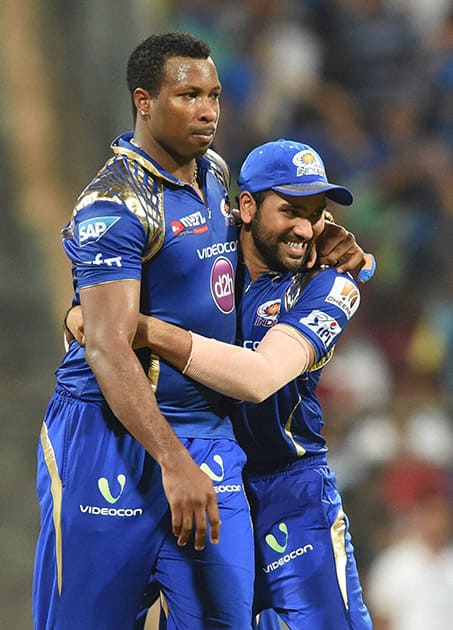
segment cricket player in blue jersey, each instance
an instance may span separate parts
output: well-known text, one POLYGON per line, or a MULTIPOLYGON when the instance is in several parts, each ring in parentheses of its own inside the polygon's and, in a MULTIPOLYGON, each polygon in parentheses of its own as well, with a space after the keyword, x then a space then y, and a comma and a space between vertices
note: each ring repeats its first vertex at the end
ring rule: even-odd
POLYGON ((323 368, 332 357, 337 343, 360 304, 359 286, 349 273, 340 273, 337 267, 307 269, 306 264, 317 238, 323 230, 328 201, 350 206, 354 198, 348 189, 328 182, 322 159, 312 147, 290 140, 278 140, 255 148, 244 161, 239 178, 241 220, 240 243, 243 260, 239 270, 239 293, 237 347, 145 317, 140 320, 138 345, 147 345, 196 381, 239 401, 233 414, 235 433, 247 456, 245 480, 254 526, 256 574, 254 610, 258 629, 265 630, 281 627, 274 610, 290 630, 370 630, 372 623, 363 598, 348 525, 333 471, 327 465, 327 447, 322 431, 324 420, 315 390, 323 368))
POLYGON ((133 628, 147 583, 155 578, 165 601, 167 629, 207 630, 213 628, 250 628, 254 577, 253 540, 249 507, 241 481, 245 457, 235 438, 224 397, 185 376, 147 350, 136 353, 131 349, 140 310, 231 344, 235 340, 234 280, 237 258, 237 230, 228 213, 229 171, 221 158, 210 149, 218 122, 221 85, 207 44, 183 33, 153 35, 137 47, 128 61, 127 76, 135 117, 135 129, 112 142, 113 155, 81 194, 63 234, 63 246, 73 266, 74 303, 81 303, 85 324, 86 348, 73 341, 56 373, 57 385, 42 426, 38 456, 37 488, 41 509, 41 524, 36 553, 33 590, 33 613, 35 630, 125 630, 133 628))

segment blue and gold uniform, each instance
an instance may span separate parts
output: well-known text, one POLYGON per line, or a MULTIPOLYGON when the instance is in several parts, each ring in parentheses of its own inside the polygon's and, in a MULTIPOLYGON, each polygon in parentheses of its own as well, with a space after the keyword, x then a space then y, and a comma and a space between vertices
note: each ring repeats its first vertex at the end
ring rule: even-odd
MULTIPOLYGON (((74 340, 56 373, 58 382, 43 423, 38 459, 38 489, 42 518, 36 557, 34 584, 34 628, 99 630, 132 628, 147 584, 154 579, 162 589, 168 628, 206 629, 216 627, 220 618, 231 628, 248 628, 253 586, 253 546, 250 515, 240 476, 246 458, 236 442, 224 398, 187 378, 146 350, 138 353, 164 415, 196 461, 212 479, 216 490, 222 524, 221 542, 196 553, 190 544, 180 549, 173 534, 159 466, 113 416, 86 361, 84 349, 74 340)), ((226 342, 235 341, 234 277, 237 259, 237 229, 230 217, 227 191, 230 176, 223 160, 212 151, 197 160, 199 181, 207 203, 203 202, 192 186, 174 178, 131 142, 133 134, 125 134, 112 143, 114 154, 79 197, 71 221, 63 231, 63 246, 72 263, 76 304, 80 288, 127 279, 141 280, 141 311, 226 342)))
MULTIPOLYGON (((323 414, 315 391, 323 367, 332 357, 335 346, 360 303, 359 289, 351 276, 330 269, 318 273, 290 274, 267 272, 251 282, 246 268, 244 286, 238 316, 238 343, 253 350, 271 327, 278 322, 296 328, 314 348, 316 363, 309 370, 261 403, 241 403, 236 409, 234 424, 238 441, 247 453, 246 487, 251 507, 255 531, 256 568, 255 603, 256 612, 274 608, 290 629, 315 628, 319 630, 370 630, 371 623, 367 609, 364 605, 346 517, 343 511, 334 473, 328 468, 326 460, 327 448, 322 432, 323 414)), ((263 630, 280 627, 274 616, 268 611, 262 614, 257 627, 263 630)))

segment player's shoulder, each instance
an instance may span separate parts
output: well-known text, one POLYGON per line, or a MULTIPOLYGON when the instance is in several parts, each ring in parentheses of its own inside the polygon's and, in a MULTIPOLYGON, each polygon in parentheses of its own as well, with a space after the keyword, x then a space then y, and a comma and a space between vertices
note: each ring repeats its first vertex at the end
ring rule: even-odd
POLYGON ((75 203, 74 210, 75 215, 81 210, 97 202, 106 202, 121 205, 130 194, 131 186, 131 178, 128 171, 127 165, 127 161, 120 156, 115 156, 109 159, 80 194, 75 203))
POLYGON ((93 211, 96 215, 96 208, 103 213, 107 207, 112 211, 121 213, 125 210, 134 215, 143 223, 147 223, 150 217, 159 223, 159 217, 162 213, 163 187, 157 173, 150 172, 142 165, 127 155, 118 154, 108 160, 78 197, 75 204, 73 214, 74 218, 82 210, 93 211))
POLYGON ((325 267, 327 268, 318 269, 310 274, 309 284, 313 283, 326 286, 334 283, 338 279, 342 280, 345 283, 347 283, 359 289, 358 283, 354 277, 348 272, 340 273, 336 267, 325 267))
POLYGON ((350 273, 339 273, 336 268, 328 268, 319 271, 319 273, 314 274, 307 286, 307 293, 311 293, 317 296, 326 303, 335 306, 345 313, 347 319, 350 319, 356 312, 360 304, 360 291, 358 283, 350 273))

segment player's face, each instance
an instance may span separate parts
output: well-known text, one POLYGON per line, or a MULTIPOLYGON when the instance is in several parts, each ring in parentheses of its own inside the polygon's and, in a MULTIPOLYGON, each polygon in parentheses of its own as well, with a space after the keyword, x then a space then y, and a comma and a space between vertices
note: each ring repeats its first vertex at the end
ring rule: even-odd
POLYGON ((183 57, 174 57, 167 60, 164 67, 164 78, 161 90, 150 102, 148 131, 151 135, 153 142, 158 144, 179 161, 185 161, 204 154, 213 142, 219 118, 220 110, 219 100, 221 88, 215 65, 211 58, 205 59, 195 59, 183 57))
POLYGON ((272 191, 268 191, 256 212, 251 225, 251 233, 255 249, 255 255, 267 268, 284 272, 297 272, 302 269, 308 257, 315 240, 324 229, 324 211, 327 206, 325 193, 302 197, 283 196, 272 191))

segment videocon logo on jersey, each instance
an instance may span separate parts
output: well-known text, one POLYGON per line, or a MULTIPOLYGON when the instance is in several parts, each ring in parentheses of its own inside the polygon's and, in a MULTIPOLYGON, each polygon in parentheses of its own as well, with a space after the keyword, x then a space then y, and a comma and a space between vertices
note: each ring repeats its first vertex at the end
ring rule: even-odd
POLYGON ((222 481, 224 477, 224 466, 222 457, 217 454, 213 456, 213 460, 218 466, 220 474, 215 473, 209 465, 205 463, 201 463, 200 469, 208 475, 212 481, 222 481))
POLYGON ((284 538, 281 545, 273 534, 266 534, 265 540, 269 547, 275 551, 279 553, 283 553, 286 549, 288 542, 288 529, 286 523, 279 523, 278 529, 283 533, 284 538))
POLYGON ((285 522, 281 522, 276 529, 265 536, 265 542, 272 550, 280 555, 279 559, 272 561, 263 568, 264 573, 269 573, 276 570, 310 551, 314 551, 314 547, 310 544, 299 547, 293 550, 287 551, 289 540, 289 532, 287 524, 285 522))
MULTIPOLYGON (((119 502, 123 494, 126 484, 126 476, 123 474, 118 474, 113 482, 105 477, 98 478, 97 483, 97 487, 103 499, 111 506, 119 502)), ((82 514, 97 516, 118 517, 133 517, 142 515, 143 511, 142 508, 120 507, 108 507, 99 505, 85 504, 80 504, 79 508, 82 514)))
POLYGON ((115 497, 112 495, 109 484, 108 480, 104 477, 98 478, 98 488, 105 500, 112 504, 116 503, 122 495, 126 482, 126 478, 124 474, 119 474, 116 478, 120 488, 119 494, 115 497))
POLYGON ((205 462, 200 465, 200 469, 214 482, 214 489, 216 493, 235 492, 242 492, 242 485, 238 484, 222 484, 216 485, 216 482, 221 482, 224 480, 225 472, 223 459, 220 455, 216 454, 212 458, 217 467, 215 472, 212 467, 205 462))

